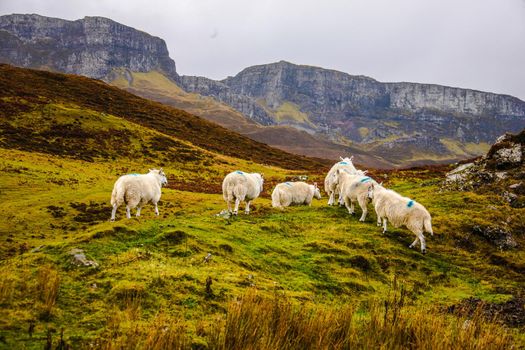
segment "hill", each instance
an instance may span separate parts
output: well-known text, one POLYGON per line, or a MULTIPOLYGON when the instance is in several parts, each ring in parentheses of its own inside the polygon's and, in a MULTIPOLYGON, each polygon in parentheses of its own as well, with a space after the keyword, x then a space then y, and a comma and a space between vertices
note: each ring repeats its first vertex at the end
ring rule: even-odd
MULTIPOLYGON (((376 226, 373 212, 363 224, 341 208, 325 206, 326 197, 309 207, 293 207, 281 212, 271 208, 269 196, 276 183, 307 175, 309 181, 322 182, 324 175, 312 160, 303 160, 315 170, 294 171, 255 162, 227 155, 220 144, 209 150, 188 140, 184 123, 191 115, 137 97, 98 81, 80 77, 0 66, 2 133, 0 140, 0 206, 4 219, 0 221, 0 306, 4 316, 0 320, 0 348, 136 348, 140 349, 187 348, 207 349, 343 348, 518 348, 525 344, 524 332, 524 208, 513 206, 499 193, 442 190, 442 183, 451 166, 431 167, 399 171, 372 171, 369 175, 426 206, 432 215, 435 236, 427 239, 428 255, 407 248, 414 238, 407 230, 392 228, 384 235, 376 226), (169 188, 164 188, 159 217, 154 216, 152 206, 145 207, 140 218, 125 219, 122 207, 115 222, 109 222, 111 189, 118 176, 162 165, 168 176, 169 188), (218 214, 226 207, 219 189, 223 176, 234 169, 264 172, 266 181, 262 197, 254 201, 252 214, 228 219, 218 214), (515 244, 502 246, 492 227, 502 227, 515 244)), ((230 132, 202 120, 199 131, 214 127, 217 133, 207 141, 226 140, 230 132)))
MULTIPOLYGON (((22 134, 28 130, 18 130, 15 124, 9 122, 9 118, 19 114, 32 112, 45 119, 47 105, 51 103, 65 104, 72 103, 82 109, 113 115, 179 139, 184 140, 204 149, 261 163, 297 169, 313 169, 323 165, 313 159, 290 154, 257 142, 183 111, 144 99, 96 80, 78 76, 61 74, 18 68, 3 64, 0 67, 0 83, 4 89, 0 90, 2 122, 2 134, 22 134)), ((43 151, 56 152, 66 151, 54 149, 48 138, 55 137, 67 138, 71 134, 75 135, 79 128, 73 124, 68 124, 59 129, 52 127, 40 138, 31 138, 24 140, 5 139, 2 147, 22 149, 41 147, 43 151)), ((95 141, 107 139, 105 134, 89 136, 95 141)), ((75 151, 82 151, 80 143, 75 151)), ((126 142, 125 137, 120 137, 120 142, 126 142)))
POLYGON ((288 152, 301 155, 329 159, 339 159, 340 156, 353 155, 358 163, 377 168, 389 168, 395 166, 385 158, 378 157, 360 148, 349 145, 339 145, 320 138, 317 138, 306 132, 289 126, 265 126, 253 121, 227 104, 219 102, 215 98, 186 92, 173 81, 160 72, 152 71, 145 73, 135 72, 125 69, 115 69, 106 79, 110 84, 140 96, 166 104, 199 116, 257 141, 288 152))
POLYGON ((340 144, 350 144, 400 166, 427 163, 445 163, 460 159, 466 159, 483 154, 498 136, 506 132, 517 132, 525 127, 525 102, 514 97, 472 90, 430 84, 402 83, 383 83, 369 77, 349 74, 329 69, 280 61, 246 68, 234 76, 218 81, 197 77, 183 76, 178 79, 187 91, 215 97, 266 125, 289 125, 340 144), (252 104, 240 102, 238 95, 251 100, 252 104))
POLYGON ((336 159, 341 155, 354 154, 361 163, 373 167, 403 167, 425 164, 445 163, 478 156, 486 152, 497 136, 506 132, 519 132, 525 125, 525 103, 515 97, 440 85, 402 82, 396 83, 384 83, 369 77, 304 65, 298 65, 283 61, 245 68, 235 76, 218 81, 203 77, 180 76, 163 40, 106 18, 90 17, 72 21, 35 15, 14 14, 0 17, 0 61, 19 66, 80 74, 111 82, 136 94, 181 108, 256 140, 287 151, 309 156, 336 159))

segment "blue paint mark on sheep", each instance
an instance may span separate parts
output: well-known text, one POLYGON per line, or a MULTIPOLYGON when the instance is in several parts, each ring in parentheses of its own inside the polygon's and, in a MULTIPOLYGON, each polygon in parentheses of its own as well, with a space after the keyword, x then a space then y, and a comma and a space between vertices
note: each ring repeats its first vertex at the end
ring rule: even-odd
POLYGON ((348 162, 342 161, 340 162, 339 163, 339 164, 344 165, 348 165, 348 162))
POLYGON ((407 207, 409 208, 413 206, 414 205, 414 201, 412 200, 411 200, 407 203, 407 207))
POLYGON ((291 182, 285 182, 284 184, 290 187, 292 187, 293 186, 291 182))
POLYGON ((365 183, 371 181, 371 178, 369 177, 365 177, 359 181, 362 183, 365 183))
POLYGON ((234 172, 237 174, 242 175, 244 176, 245 175, 244 172, 238 170, 234 172))
POLYGON ((127 174, 130 176, 137 176, 142 175, 137 173, 136 173, 127 174))

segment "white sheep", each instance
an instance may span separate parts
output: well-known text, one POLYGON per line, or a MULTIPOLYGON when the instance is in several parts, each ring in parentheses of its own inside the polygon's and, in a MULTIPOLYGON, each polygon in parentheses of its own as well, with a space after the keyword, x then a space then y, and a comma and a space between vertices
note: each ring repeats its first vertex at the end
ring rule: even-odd
POLYGON ((381 219, 383 227, 383 233, 387 232, 387 220, 391 222, 395 227, 406 226, 410 231, 416 235, 416 240, 408 247, 413 248, 419 240, 422 253, 426 253, 426 245, 423 233, 427 232, 433 235, 431 220, 431 216, 424 206, 406 197, 404 197, 392 190, 387 189, 379 185, 373 185, 369 187, 368 197, 372 200, 378 219, 378 226, 381 226, 381 219))
POLYGON ((353 164, 352 160, 353 156, 349 158, 348 157, 344 158, 340 157, 341 161, 333 165, 325 178, 324 185, 325 191, 329 197, 328 201, 328 205, 332 206, 335 202, 335 194, 340 192, 338 186, 334 183, 333 174, 339 169, 346 169, 350 174, 354 174, 358 171, 353 164))
POLYGON ((167 184, 167 179, 161 167, 161 170, 154 169, 150 169, 148 174, 130 174, 122 176, 115 182, 111 198, 112 212, 110 221, 114 221, 117 208, 124 203, 126 204, 126 215, 128 219, 131 217, 130 209, 137 207, 136 216, 139 218, 142 206, 151 201, 155 207, 155 213, 158 217, 159 213, 157 204, 161 196, 161 187, 167 184))
POLYGON ((228 174, 224 179, 222 185, 223 197, 227 203, 229 212, 232 213, 231 204, 235 199, 235 204, 233 214, 237 215, 240 202, 242 201, 246 201, 245 213, 249 215, 251 201, 257 198, 263 190, 263 184, 264 180, 262 174, 256 173, 246 173, 238 170, 228 174))
POLYGON ((370 177, 364 175, 364 172, 358 170, 356 174, 350 174, 344 169, 338 169, 333 175, 333 182, 337 184, 340 191, 339 195, 348 210, 349 214, 353 215, 355 213, 354 204, 357 201, 362 210, 362 214, 359 221, 364 222, 368 212, 368 204, 370 200, 368 195, 369 187, 378 183, 370 177))
POLYGON ((272 193, 272 206, 278 208, 284 209, 283 208, 294 204, 296 205, 300 205, 304 204, 310 206, 313 198, 321 199, 321 195, 316 183, 312 185, 299 181, 301 182, 285 182, 277 185, 272 193))

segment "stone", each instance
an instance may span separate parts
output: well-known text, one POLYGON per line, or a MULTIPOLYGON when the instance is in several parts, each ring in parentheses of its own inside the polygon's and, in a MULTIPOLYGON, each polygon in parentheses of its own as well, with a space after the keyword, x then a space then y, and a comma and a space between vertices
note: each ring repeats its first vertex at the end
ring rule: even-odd
POLYGON ((85 266, 89 267, 89 266, 97 268, 99 265, 96 261, 87 259, 86 255, 85 255, 83 250, 78 248, 74 248, 69 251, 69 253, 72 257, 72 263, 78 266, 85 266))

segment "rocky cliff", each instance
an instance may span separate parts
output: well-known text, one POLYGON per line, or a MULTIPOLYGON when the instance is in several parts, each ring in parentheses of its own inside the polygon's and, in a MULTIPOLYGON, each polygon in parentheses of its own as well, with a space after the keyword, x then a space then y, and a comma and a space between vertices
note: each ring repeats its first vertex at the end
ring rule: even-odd
MULTIPOLYGON (((309 66, 291 64, 285 61, 246 68, 235 76, 219 81, 202 77, 178 76, 174 61, 170 58, 164 40, 102 17, 87 17, 76 22, 34 15, 0 15, 0 61, 24 67, 30 67, 84 75, 108 81, 143 96, 190 109, 195 113, 227 127, 239 118, 238 111, 249 121, 241 125, 256 123, 257 127, 274 126, 291 127, 334 147, 331 149, 359 149, 372 156, 398 166, 464 159, 483 154, 500 134, 519 131, 525 127, 525 102, 510 96, 429 84, 403 83, 383 83, 368 77, 351 75, 338 71, 309 66), (144 76, 138 81, 134 72, 159 73, 180 86, 187 92, 213 97, 215 102, 207 102, 206 111, 198 111, 203 102, 183 98, 179 91, 162 91, 151 86, 144 87, 144 76), (209 115, 214 110, 220 110, 222 114, 209 115)), ((279 139, 280 148, 288 141, 290 149, 307 150, 309 155, 315 147, 308 148, 304 143, 293 144, 297 134, 290 133, 286 139, 281 128, 278 133, 258 132, 256 136, 245 130, 244 134, 272 145, 279 139)), ((324 148, 311 154, 317 156, 326 153, 324 148)), ((156 79, 166 90, 167 85, 156 79)), ((300 137, 303 141, 310 138, 300 137)))
MULTIPOLYGON (((295 106, 295 113, 289 113, 289 119, 317 134, 323 134, 337 142, 348 141, 365 145, 386 156, 393 153, 394 157, 405 149, 417 158, 417 152, 447 156, 481 154, 483 150, 475 148, 481 144, 485 149, 501 134, 508 131, 515 132, 525 127, 525 102, 510 96, 436 85, 408 83, 383 83, 364 76, 354 76, 341 72, 314 67, 296 65, 282 61, 277 63, 250 67, 220 82, 230 88, 230 93, 248 96, 265 108, 265 114, 278 114, 284 104, 295 106), (294 118, 301 113, 307 118, 294 118)), ((282 119, 274 118, 274 124, 282 123, 282 119)))
POLYGON ((102 17, 86 17, 80 20, 72 21, 35 15, 15 14, 0 17, 0 62, 13 64, 18 66, 49 69, 62 72, 78 74, 100 79, 105 79, 114 68, 126 67, 136 72, 147 72, 153 70, 161 71, 173 79, 177 79, 175 63, 170 57, 164 40, 102 17))

